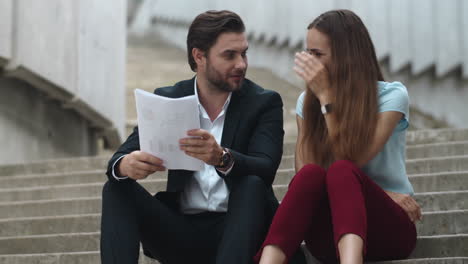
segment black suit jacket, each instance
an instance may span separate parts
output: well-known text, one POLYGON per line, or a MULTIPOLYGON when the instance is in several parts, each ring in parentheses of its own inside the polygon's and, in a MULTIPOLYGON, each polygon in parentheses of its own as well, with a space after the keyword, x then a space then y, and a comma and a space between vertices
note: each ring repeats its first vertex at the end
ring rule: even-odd
MULTIPOLYGON (((247 78, 239 91, 233 92, 226 114, 221 143, 222 147, 229 148, 234 157, 235 163, 230 173, 226 176, 219 174, 225 181, 229 189, 235 188, 237 180, 250 175, 256 175, 263 179, 269 190, 268 195, 273 213, 278 203, 275 197, 271 186, 273 182, 282 157, 283 139, 284 135, 283 122, 282 100, 279 94, 273 91, 263 89, 247 78)), ((167 204, 178 207, 178 195, 184 188, 187 179, 193 175, 193 171, 181 170, 168 170, 167 192, 161 192, 156 195, 167 204)), ((194 94, 194 78, 179 82, 172 86, 159 88, 154 91, 155 94, 172 98, 178 98, 194 94)), ((112 166, 118 158, 133 151, 140 149, 138 131, 138 127, 135 127, 134 131, 120 147, 108 163, 107 173, 109 180, 116 181, 112 174, 112 166)))

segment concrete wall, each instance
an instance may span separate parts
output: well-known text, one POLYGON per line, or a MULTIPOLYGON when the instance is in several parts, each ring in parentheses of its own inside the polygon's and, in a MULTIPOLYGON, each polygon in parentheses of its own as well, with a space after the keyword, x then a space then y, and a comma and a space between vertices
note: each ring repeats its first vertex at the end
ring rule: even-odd
MULTIPOLYGON (((93 130, 96 135, 103 138, 112 147, 118 146, 124 137, 125 117, 126 15, 126 0, 85 0, 75 1, 53 0, 42 1, 30 0, 1 0, 0 5, 0 66, 1 76, 25 81, 42 94, 46 95, 62 108, 63 115, 68 116, 72 113, 80 117, 80 128, 85 122, 88 130, 78 129, 84 133, 81 137, 76 137, 77 143, 86 138, 83 144, 89 144, 89 130, 93 130)), ((10 89, 17 96, 25 96, 25 94, 10 89)), ((90 153, 79 152, 85 155, 90 153)), ((15 126, 10 126, 9 131, 15 126)), ((64 139, 69 136, 64 134, 64 139)))
POLYGON ((64 111, 59 102, 51 98, 26 82, 10 78, 0 78, 0 145, 2 149, 0 153, 0 164, 11 163, 19 163, 28 161, 89 155, 96 153, 96 131, 90 127, 88 121, 74 111, 64 111))
POLYGON ((0 1, 0 41, 0 57, 0 67, 3 67, 9 60, 12 56, 12 52, 11 41, 7 41, 12 39, 12 26, 11 28, 12 20, 12 0, 7 0, 5 1, 0 1))
POLYGON ((237 12, 245 21, 250 42, 249 55, 249 65, 269 68, 280 77, 302 87, 302 81, 296 77, 292 69, 294 53, 304 48, 304 40, 307 25, 318 15, 330 9, 347 8, 357 13, 367 26, 376 47, 378 57, 387 72, 387 79, 405 81, 410 93, 412 104, 421 112, 446 121, 449 125, 457 127, 468 127, 468 117, 465 113, 464 106, 468 98, 468 12, 468 1, 454 0, 441 1, 433 0, 345 0, 323 1, 297 0, 290 1, 274 0, 261 0, 217 1, 209 0, 190 2, 179 0, 145 0, 146 9, 141 11, 135 19, 139 26, 131 27, 131 31, 139 34, 156 32, 179 47, 185 49, 185 40, 189 24, 197 14, 210 9, 228 9, 237 12))

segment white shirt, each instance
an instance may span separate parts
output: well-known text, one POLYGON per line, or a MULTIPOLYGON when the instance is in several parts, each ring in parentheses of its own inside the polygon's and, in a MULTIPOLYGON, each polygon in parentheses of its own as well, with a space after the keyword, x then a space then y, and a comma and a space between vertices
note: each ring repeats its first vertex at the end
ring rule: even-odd
MULTIPOLYGON (((186 214, 193 214, 207 211, 218 212, 226 212, 228 207, 229 191, 225 182, 217 173, 215 167, 211 165, 205 164, 202 170, 194 172, 193 176, 187 182, 183 192, 181 194, 180 204, 182 212, 186 214)), ((200 127, 213 135, 217 143, 220 145, 223 131, 225 118, 232 94, 230 93, 224 105, 222 110, 212 123, 206 111, 199 101, 196 78, 195 77, 194 90, 198 103, 198 107, 200 119, 200 127)), ((129 177, 119 177, 115 174, 114 167, 117 162, 125 156, 122 156, 114 163, 112 171, 113 176, 118 180, 122 180, 129 177)), ((223 175, 228 175, 234 165, 225 172, 220 171, 223 175)))
MULTIPOLYGON (((215 167, 211 165, 205 164, 202 170, 194 172, 193 176, 187 182, 183 192, 181 194, 180 204, 182 212, 188 214, 193 214, 206 211, 221 212, 226 212, 228 207, 229 191, 225 182, 217 173, 215 167)), ((213 135, 217 143, 220 145, 224 126, 225 117, 232 93, 230 93, 224 105, 222 110, 212 123, 206 111, 199 101, 196 78, 195 79, 194 89, 198 102, 201 129, 208 131, 209 133, 213 135)), ((227 175, 233 167, 223 174, 227 175)))

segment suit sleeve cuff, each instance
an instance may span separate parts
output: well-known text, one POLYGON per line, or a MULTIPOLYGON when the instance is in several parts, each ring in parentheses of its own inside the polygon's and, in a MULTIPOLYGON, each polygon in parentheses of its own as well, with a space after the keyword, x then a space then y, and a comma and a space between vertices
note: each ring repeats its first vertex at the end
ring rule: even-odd
POLYGON ((232 170, 232 169, 234 166, 235 160, 231 165, 227 171, 223 171, 216 169, 216 170, 224 176, 227 176, 232 170))
POLYGON ((127 179, 129 177, 123 177, 117 176, 117 173, 115 171, 115 167, 120 160, 127 155, 122 155, 124 156, 119 157, 114 163, 112 166, 112 175, 117 181, 118 179, 118 181, 127 179))

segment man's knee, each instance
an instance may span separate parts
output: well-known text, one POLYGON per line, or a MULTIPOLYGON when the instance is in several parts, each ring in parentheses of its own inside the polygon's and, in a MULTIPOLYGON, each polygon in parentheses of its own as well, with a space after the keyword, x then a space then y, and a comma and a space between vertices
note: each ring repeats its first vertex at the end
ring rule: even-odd
POLYGON ((133 181, 124 181, 120 182, 109 180, 103 185, 102 196, 103 200, 112 199, 112 200, 119 199, 122 197, 128 197, 130 192, 132 192, 132 189, 135 182, 133 181))

